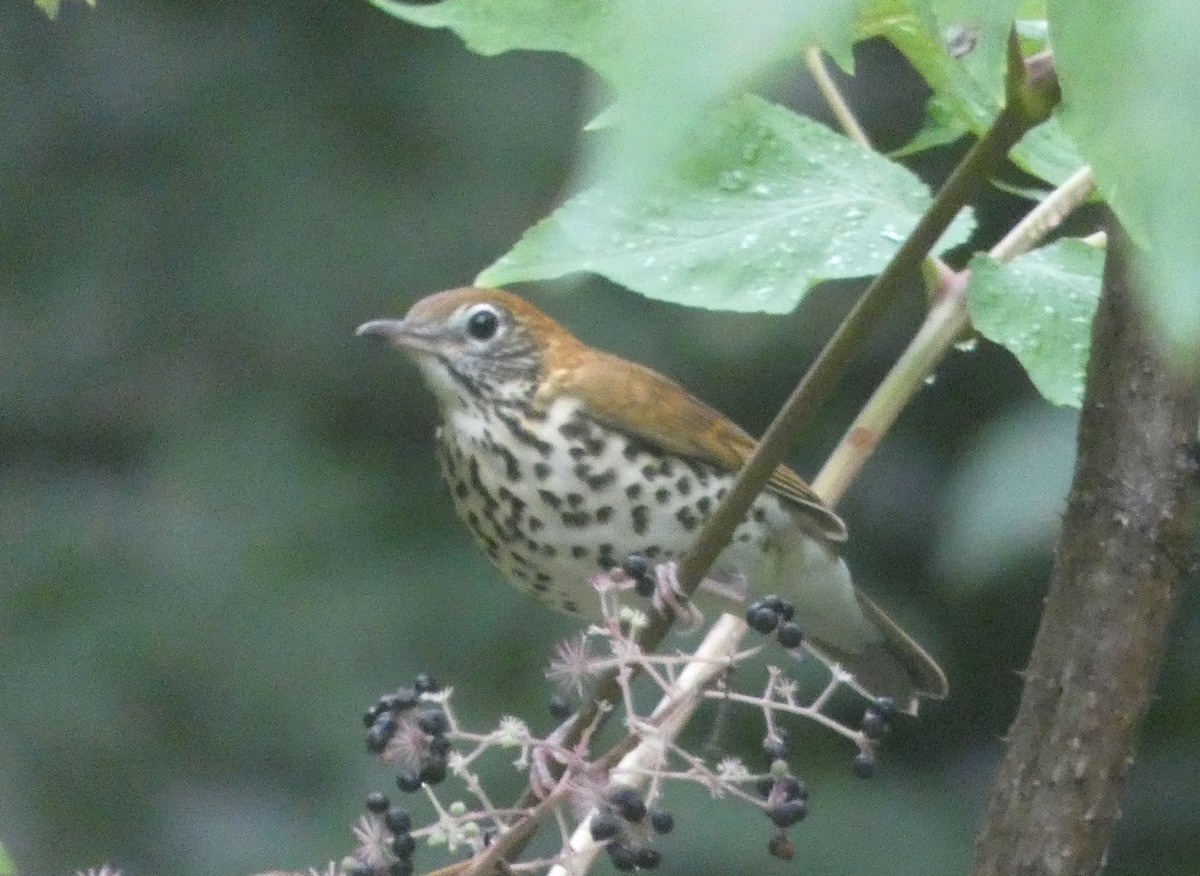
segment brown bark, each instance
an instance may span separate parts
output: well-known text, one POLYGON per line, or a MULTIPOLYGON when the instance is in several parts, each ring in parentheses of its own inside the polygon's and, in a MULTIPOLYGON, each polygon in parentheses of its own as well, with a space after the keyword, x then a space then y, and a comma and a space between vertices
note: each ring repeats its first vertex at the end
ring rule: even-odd
POLYGON ((1078 459, 1042 621, 1028 666, 1022 698, 974 852, 971 876, 1082 876, 1100 871, 1120 812, 1119 804, 1141 726, 1157 679, 1173 615, 1194 564, 1195 517, 1200 489, 1196 460, 1196 435, 1200 398, 1197 382, 1174 375, 1155 349, 1135 301, 1129 241, 1113 221, 1101 298, 1094 323, 1086 392, 1078 434, 1078 459))

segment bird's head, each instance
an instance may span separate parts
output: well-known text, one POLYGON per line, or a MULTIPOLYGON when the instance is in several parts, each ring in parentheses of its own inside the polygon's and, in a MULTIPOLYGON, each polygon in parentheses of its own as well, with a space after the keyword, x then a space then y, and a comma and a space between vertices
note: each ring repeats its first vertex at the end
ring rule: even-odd
POLYGON ((488 403, 531 400, 546 373, 548 361, 579 344, 564 328, 526 301, 504 290, 464 288, 434 294, 415 303, 403 319, 378 319, 359 325, 356 335, 377 337, 406 352, 419 365, 426 382, 444 407, 488 403))

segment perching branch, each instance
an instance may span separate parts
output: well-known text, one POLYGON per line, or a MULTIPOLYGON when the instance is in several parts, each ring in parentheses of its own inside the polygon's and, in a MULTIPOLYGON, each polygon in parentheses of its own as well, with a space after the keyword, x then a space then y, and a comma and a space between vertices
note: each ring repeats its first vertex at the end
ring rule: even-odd
POLYGON ((1196 516, 1200 501, 1196 447, 1200 383, 1174 375, 1154 345, 1135 296, 1131 244, 1116 223, 1112 224, 1102 293, 1093 327, 1092 346, 1078 439, 1078 459, 1045 610, 1025 677, 1025 686, 975 851, 970 875, 1081 876, 1099 873, 1120 812, 1118 805, 1166 647, 1170 623, 1195 563, 1196 516))

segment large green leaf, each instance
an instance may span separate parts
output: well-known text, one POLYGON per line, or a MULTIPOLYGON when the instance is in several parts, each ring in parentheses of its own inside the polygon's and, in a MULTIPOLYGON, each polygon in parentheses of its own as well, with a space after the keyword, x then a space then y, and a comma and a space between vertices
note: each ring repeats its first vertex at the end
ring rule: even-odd
POLYGON ((1049 0, 1050 27, 1063 94, 1062 121, 1080 145, 1095 174, 1098 187, 1133 237, 1148 250, 1140 263, 1151 316, 1181 363, 1200 369, 1200 181, 1200 159, 1194 145, 1200 126, 1200 103, 1196 96, 1196 48, 1200 43, 1200 5, 1191 0, 1164 0, 1148 4, 1128 4, 1105 0, 1085 4, 1049 0))
POLYGON ((1099 296, 1104 254, 1100 249, 1075 239, 1064 239, 1004 265, 981 253, 972 259, 967 290, 968 303, 973 325, 984 336, 1008 348, 1022 364, 1038 391, 1048 400, 1057 405, 1081 406, 1090 340, 1090 329, 1099 296))
MULTIPOLYGON (((654 298, 704 307, 742 311, 786 312, 796 306, 810 286, 822 280, 878 273, 930 203, 928 189, 907 170, 812 121, 758 98, 746 97, 713 115, 684 161, 647 187, 641 198, 625 207, 615 206, 602 189, 593 188, 573 198, 524 236, 511 252, 480 274, 477 282, 486 285, 551 278, 575 272, 593 272, 654 298)), ((965 216, 952 226, 943 245, 956 245, 968 236, 972 224, 965 216)))

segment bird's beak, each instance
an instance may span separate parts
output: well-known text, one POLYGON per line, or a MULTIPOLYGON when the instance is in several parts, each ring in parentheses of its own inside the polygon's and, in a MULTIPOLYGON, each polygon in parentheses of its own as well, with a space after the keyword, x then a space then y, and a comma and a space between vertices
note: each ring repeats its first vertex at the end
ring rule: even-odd
POLYGON ((406 350, 415 352, 428 351, 432 349, 431 339, 416 331, 403 320, 393 319, 376 319, 364 323, 355 330, 356 336, 378 338, 393 346, 406 350))

